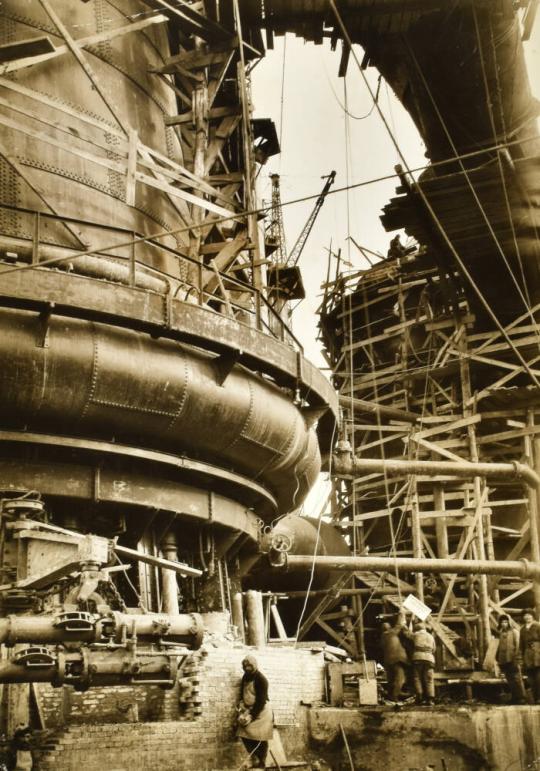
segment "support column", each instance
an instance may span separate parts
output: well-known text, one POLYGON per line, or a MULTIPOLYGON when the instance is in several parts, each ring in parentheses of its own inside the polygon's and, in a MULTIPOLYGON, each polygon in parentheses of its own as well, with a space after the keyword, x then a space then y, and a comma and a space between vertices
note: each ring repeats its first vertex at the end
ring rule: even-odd
MULTIPOLYGON (((179 614, 177 575, 174 571, 165 568, 161 568, 162 592, 162 608, 164 613, 175 615, 179 614)), ((173 561, 178 561, 176 535, 170 532, 162 542, 161 548, 164 558, 173 561)))
MULTIPOLYGON (((448 531, 445 517, 439 517, 437 516, 435 520, 435 528, 437 548, 437 554, 439 558, 445 559, 449 557, 448 531)), ((445 500, 443 483, 435 483, 433 489, 433 496, 436 512, 444 511, 446 507, 445 500)))
MULTIPOLYGON (((194 128, 193 169, 194 174, 201 178, 206 177, 205 162, 208 145, 209 117, 208 88, 206 77, 203 71, 197 74, 199 81, 192 93, 192 108, 194 128)), ((205 302, 202 292, 203 286, 203 261, 200 252, 202 237, 202 227, 197 227, 190 233, 189 256, 199 262, 197 283, 199 290, 199 305, 205 302)), ((192 206, 191 214, 193 225, 200 226, 204 219, 204 210, 198 206, 192 206)))
MULTIPOLYGON (((540 561, 540 546, 539 533, 540 527, 539 520, 540 504, 538 487, 537 489, 528 488, 529 506, 530 538, 530 550, 531 560, 536 561, 540 561)), ((530 436, 526 436, 526 453, 531 460, 533 467, 536 472, 540 471, 540 438, 534 435, 530 436)), ((533 582, 533 592, 535 608, 537 616, 540 614, 540 580, 536 578, 533 582)), ((528 412, 528 425, 533 428, 535 424, 535 419, 534 410, 528 412)))
POLYGON ((265 632, 265 623, 261 591, 249 590, 246 595, 246 611, 248 634, 248 644, 258 647, 264 647, 266 643, 265 632))
MULTIPOLYGON (((479 639, 480 657, 482 661, 488 648, 491 638, 488 582, 486 574, 480 574, 478 590, 479 594, 479 604, 481 631, 481 641, 479 639)), ((459 348, 463 355, 460 359, 460 368, 462 399, 464 405, 469 404, 472 394, 470 375, 469 361, 466 357, 468 347, 466 328, 463 324, 459 344, 459 348)), ((484 517, 481 512, 477 518, 477 532, 476 541, 479 559, 485 561, 486 557, 484 526, 484 517)), ((472 424, 467 427, 469 444, 470 460, 476 464, 479 460, 475 426, 472 424)), ((483 488, 485 481, 481 476, 475 476, 473 481, 475 506, 483 508, 483 488)), ((465 406, 463 411, 465 418, 473 414, 473 409, 465 406)))
MULTIPOLYGON (((414 485, 414 491, 411 498, 411 515, 412 535, 413 557, 416 559, 422 559, 423 555, 423 550, 421 532, 421 525, 418 500, 416 478, 414 476, 410 483, 414 485)), ((420 572, 416 572, 416 590, 419 600, 424 601, 424 575, 420 572)))

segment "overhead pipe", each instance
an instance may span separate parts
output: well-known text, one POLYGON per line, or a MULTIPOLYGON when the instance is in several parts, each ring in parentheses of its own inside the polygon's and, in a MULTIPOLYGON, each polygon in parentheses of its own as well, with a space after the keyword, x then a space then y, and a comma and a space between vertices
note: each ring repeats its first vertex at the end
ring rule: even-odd
POLYGON ((506 463, 492 463, 425 460, 383 459, 360 458, 352 455, 349 444, 342 441, 333 457, 333 472, 339 476, 352 476, 371 473, 383 473, 389 477, 408 475, 436 476, 441 475, 469 479, 479 476, 504 480, 514 480, 521 481, 529 486, 540 490, 540 476, 528 465, 514 461, 506 463))
POLYGON ((419 414, 393 407, 382 405, 366 400, 342 395, 339 398, 339 403, 341 407, 367 414, 373 414, 379 417, 384 417, 391 419, 408 423, 414 423, 423 417, 419 414))
POLYGON ((499 560, 433 559, 429 558, 385 557, 368 556, 352 557, 317 556, 309 555, 289 555, 277 552, 272 560, 275 567, 287 567, 287 570, 303 569, 322 568, 339 571, 388 572, 399 570, 410 572, 418 572, 452 574, 479 574, 514 577, 539 580, 540 576, 540 563, 527 561, 526 559, 509 561, 499 560))
POLYGON ((164 640, 188 646, 193 649, 200 648, 204 634, 204 626, 202 618, 199 614, 182 614, 176 615, 151 613, 139 614, 113 612, 104 616, 76 613, 61 613, 57 615, 11 615, 0 619, 0 643, 11 647, 18 644, 41 645, 71 642, 100 643, 109 642, 121 643, 124 637, 134 635, 140 640, 164 640))

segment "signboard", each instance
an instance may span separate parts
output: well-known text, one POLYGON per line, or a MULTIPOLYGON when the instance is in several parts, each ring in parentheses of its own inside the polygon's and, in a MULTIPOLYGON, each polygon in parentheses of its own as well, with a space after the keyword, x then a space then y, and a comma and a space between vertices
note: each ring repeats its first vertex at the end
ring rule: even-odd
POLYGON ((417 617, 423 621, 432 613, 432 610, 426 605, 413 595, 409 594, 403 603, 403 608, 413 613, 417 617))

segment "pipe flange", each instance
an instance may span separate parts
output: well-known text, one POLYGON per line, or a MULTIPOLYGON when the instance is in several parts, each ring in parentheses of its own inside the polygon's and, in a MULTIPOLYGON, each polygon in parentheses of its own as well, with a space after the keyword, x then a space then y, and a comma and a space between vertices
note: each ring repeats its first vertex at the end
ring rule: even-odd
POLYGON ((81 692, 88 690, 92 684, 92 676, 97 672, 97 667, 90 664, 90 653, 89 649, 83 646, 80 651, 81 661, 81 672, 77 679, 72 683, 76 691, 81 692))
POLYGON ((525 558, 520 558, 518 561, 524 565, 524 571, 522 577, 526 578, 530 578, 539 577, 538 572, 537 572, 540 568, 537 564, 532 562, 525 558), (533 565, 536 565, 536 571, 533 567, 533 565))

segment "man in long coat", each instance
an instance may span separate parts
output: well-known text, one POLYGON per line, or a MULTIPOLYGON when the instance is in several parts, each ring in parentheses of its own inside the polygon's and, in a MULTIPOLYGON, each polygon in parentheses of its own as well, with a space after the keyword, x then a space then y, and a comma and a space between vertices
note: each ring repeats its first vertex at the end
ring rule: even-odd
POLYGON ((509 617, 505 615, 501 615, 498 622, 499 634, 499 641, 496 658, 500 669, 504 676, 510 689, 513 703, 523 704, 526 703, 526 697, 524 685, 521 672, 521 654, 519 642, 520 639, 518 630, 510 628, 510 622, 509 617))

